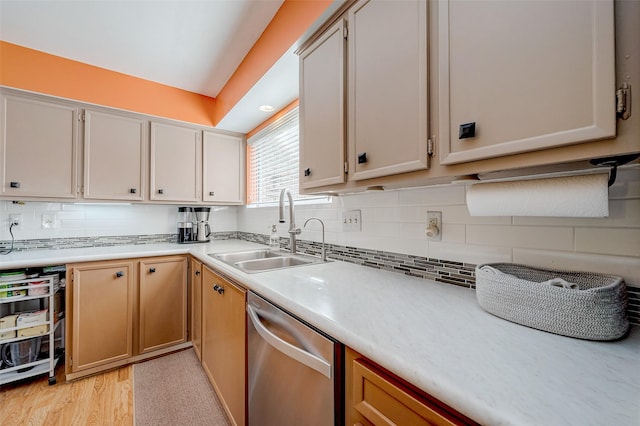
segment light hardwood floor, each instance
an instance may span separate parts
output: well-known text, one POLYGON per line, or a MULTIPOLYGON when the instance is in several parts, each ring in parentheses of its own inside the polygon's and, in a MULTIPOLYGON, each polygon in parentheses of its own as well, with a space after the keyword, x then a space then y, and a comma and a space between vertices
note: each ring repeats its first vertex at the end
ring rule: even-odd
POLYGON ((1 426, 74 425, 133 425, 133 370, 131 365, 118 369, 64 384, 64 368, 57 367, 57 384, 50 387, 46 376, 19 384, 0 386, 0 422, 1 426))

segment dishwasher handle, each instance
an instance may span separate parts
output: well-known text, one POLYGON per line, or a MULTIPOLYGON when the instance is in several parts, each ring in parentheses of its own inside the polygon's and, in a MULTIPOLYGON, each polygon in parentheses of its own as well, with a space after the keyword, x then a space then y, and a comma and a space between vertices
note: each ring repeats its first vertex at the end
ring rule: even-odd
POLYGON ((261 337, 274 348, 293 359, 309 367, 330 379, 331 379, 332 367, 330 363, 319 357, 313 354, 303 350, 279 338, 265 327, 262 323, 255 309, 247 303, 247 312, 256 330, 261 337))

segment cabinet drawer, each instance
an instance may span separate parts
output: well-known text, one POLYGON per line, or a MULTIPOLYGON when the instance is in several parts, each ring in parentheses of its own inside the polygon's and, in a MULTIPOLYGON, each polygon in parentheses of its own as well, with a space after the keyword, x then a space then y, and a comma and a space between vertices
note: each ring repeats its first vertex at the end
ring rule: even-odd
POLYGON ((439 407, 427 405, 427 401, 419 399, 406 389, 392 379, 384 377, 370 366, 359 359, 355 359, 352 365, 353 392, 352 396, 354 409, 372 424, 379 426, 384 425, 457 425, 463 424, 439 407))

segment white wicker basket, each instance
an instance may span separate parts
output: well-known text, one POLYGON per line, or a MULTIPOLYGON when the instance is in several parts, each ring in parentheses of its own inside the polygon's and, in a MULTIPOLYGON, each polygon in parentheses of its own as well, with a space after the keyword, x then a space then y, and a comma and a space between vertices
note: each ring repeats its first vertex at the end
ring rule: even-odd
POLYGON ((625 283, 621 277, 584 272, 573 272, 546 270, 522 265, 506 263, 496 263, 476 266, 476 293, 479 304, 486 311, 497 316, 522 325, 566 336, 591 340, 613 340, 623 337, 629 328, 629 324, 626 314, 627 296, 625 283))

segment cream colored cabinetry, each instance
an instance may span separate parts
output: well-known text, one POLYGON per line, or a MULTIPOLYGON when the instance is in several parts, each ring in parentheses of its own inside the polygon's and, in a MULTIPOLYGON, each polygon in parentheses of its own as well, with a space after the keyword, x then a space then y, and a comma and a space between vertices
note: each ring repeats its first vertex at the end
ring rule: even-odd
POLYGON ((71 278, 67 284, 67 302, 72 318, 66 325, 71 327, 71 345, 66 346, 71 349, 71 359, 67 358, 66 372, 76 372, 127 359, 133 356, 133 320, 136 284, 134 262, 130 260, 123 261, 97 262, 86 264, 70 265, 67 270, 71 272, 71 278))
POLYGON ((151 122, 150 163, 150 199, 156 201, 187 202, 198 202, 201 198, 201 160, 202 146, 201 133, 198 129, 167 124, 151 122))
POLYGON ((190 312, 191 316, 190 335, 194 350, 199 360, 202 361, 201 352, 202 354, 202 263, 194 259, 191 259, 191 310, 190 312))
POLYGON ((203 270, 202 293, 202 324, 203 328, 202 343, 202 361, 204 369, 215 389, 228 416, 234 425, 244 425, 246 421, 246 319, 245 311, 246 291, 225 279, 205 266, 203 270))
POLYGON ((427 145, 428 141, 427 78, 427 0, 410 0, 398 2, 371 0, 361 0, 348 11, 349 32, 348 37, 349 60, 348 65, 348 115, 349 179, 361 180, 424 169, 428 168, 427 145))
POLYGON ((244 203, 243 179, 245 158, 244 153, 244 141, 243 137, 203 131, 203 169, 202 173, 203 187, 203 202, 240 204, 244 203))
POLYGON ((346 388, 345 403, 346 425, 374 425, 378 426, 407 425, 443 426, 462 425, 475 425, 476 423, 466 418, 440 402, 399 381, 352 350, 347 348, 346 357, 345 376, 346 388))
POLYGON ((300 181, 303 189, 344 183, 344 170, 348 168, 348 181, 358 181, 424 169, 428 169, 428 124, 427 37, 427 1, 421 0, 394 2, 371 0, 360 0, 348 10, 346 26, 342 18, 300 53, 301 150, 300 181), (348 54, 345 61, 345 35, 348 41, 348 54), (347 158, 345 166, 345 131, 347 139, 347 158), (348 106, 345 130, 345 100, 348 106), (345 69, 349 70, 345 89, 345 69))
POLYGON ((89 110, 85 110, 84 115, 84 187, 83 196, 87 199, 121 200, 132 201, 141 201, 145 199, 146 177, 146 157, 148 141, 147 122, 139 119, 125 116, 89 110))
POLYGON ((438 47, 440 158, 441 164, 453 164, 551 148, 614 136, 616 132, 615 85, 614 14, 613 0, 571 2, 545 2, 529 1, 507 2, 484 1, 466 2, 450 1, 438 2, 438 47), (465 125, 475 125, 475 132, 465 130, 465 125))
POLYGON ((187 258, 180 256, 178 257, 168 257, 144 259, 139 262, 139 353, 145 353, 186 342, 187 338, 187 258))
POLYGON ((70 106, 3 94, 0 99, 1 106, 0 153, 0 174, 3 183, 0 195, 13 198, 28 197, 59 199, 76 199, 78 190, 77 179, 77 141, 78 109, 70 106))
POLYGON ((67 265, 67 325, 67 350, 66 369, 67 379, 72 379, 165 353, 186 346, 187 276, 187 259, 184 255, 163 257, 80 263, 67 265))
POLYGON ((345 35, 346 25, 345 20, 341 20, 327 31, 300 55, 300 152, 300 188, 306 189, 345 182, 345 158, 346 126, 345 119, 346 39, 345 35))

